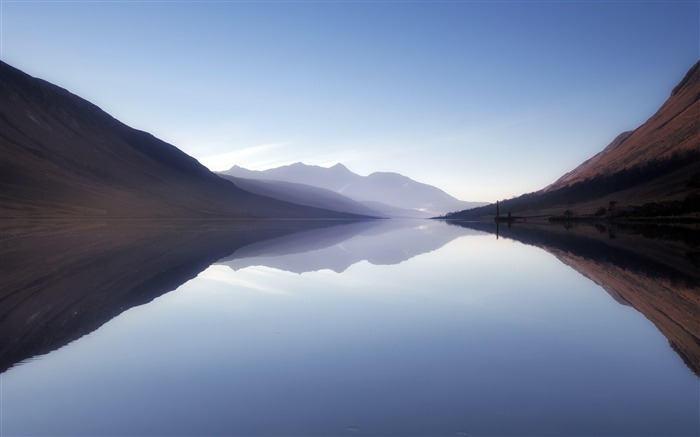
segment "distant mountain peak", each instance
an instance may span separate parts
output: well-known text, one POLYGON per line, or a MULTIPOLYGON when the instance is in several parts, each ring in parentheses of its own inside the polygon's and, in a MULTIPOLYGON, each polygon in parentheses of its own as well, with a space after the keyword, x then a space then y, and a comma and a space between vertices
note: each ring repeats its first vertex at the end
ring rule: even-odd
POLYGON ((299 169, 307 169, 311 168, 318 169, 322 171, 327 170, 331 170, 336 171, 340 170, 344 171, 351 172, 345 165, 341 163, 337 163, 330 167, 325 167, 321 165, 309 164, 300 161, 286 166, 281 166, 284 167, 299 169))
POLYGON ((343 174, 355 176, 357 174, 353 172, 347 167, 341 163, 337 163, 328 169, 331 172, 337 174, 343 174))
POLYGON ((374 172, 369 175, 368 177, 375 177, 377 178, 381 177, 388 178, 392 178, 411 179, 399 173, 393 172, 387 172, 377 171, 379 172, 374 172))
POLYGON ((327 168, 315 165, 308 165, 298 162, 290 165, 253 173, 239 168, 224 173, 231 176, 250 177, 308 185, 333 191, 391 216, 415 216, 415 211, 423 211, 423 216, 428 217, 443 214, 456 208, 482 205, 482 203, 460 201, 436 187, 416 181, 399 173, 391 172, 375 172, 367 176, 361 176, 351 171, 341 162, 327 168))

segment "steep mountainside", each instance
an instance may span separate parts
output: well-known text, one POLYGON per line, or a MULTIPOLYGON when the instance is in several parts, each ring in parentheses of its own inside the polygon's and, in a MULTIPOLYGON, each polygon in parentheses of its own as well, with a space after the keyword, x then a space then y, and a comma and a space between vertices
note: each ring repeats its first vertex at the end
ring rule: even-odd
MULTIPOLYGON (((586 216, 642 218, 657 217, 700 217, 700 63, 696 63, 672 92, 669 98, 656 113, 637 129, 621 134, 605 149, 543 190, 500 202, 500 211, 527 217, 562 215, 566 217, 586 216)), ((496 207, 490 206, 448 214, 450 219, 470 219, 495 215, 496 207)))
POLYGON ((390 216, 399 216, 412 217, 419 216, 428 217, 442 214, 457 209, 483 205, 483 203, 461 201, 433 186, 418 182, 400 174, 385 172, 376 172, 364 177, 354 173, 341 164, 337 164, 329 168, 297 163, 263 171, 252 171, 236 166, 222 173, 241 178, 285 181, 329 189, 390 216))
POLYGON ((343 217, 347 214, 300 206, 252 194, 217 176, 185 153, 147 133, 130 128, 87 101, 45 81, 32 77, 0 61, 0 133, 1 143, 0 155, 1 217, 133 217, 192 218, 215 217, 237 218, 246 217, 343 217))
POLYGON ((673 90, 670 97, 650 119, 634 131, 622 133, 602 151, 562 177, 545 189, 549 191, 567 186, 602 175, 610 175, 623 170, 646 165, 671 158, 677 155, 698 150, 700 143, 700 64, 698 61, 688 72, 684 78, 673 90))

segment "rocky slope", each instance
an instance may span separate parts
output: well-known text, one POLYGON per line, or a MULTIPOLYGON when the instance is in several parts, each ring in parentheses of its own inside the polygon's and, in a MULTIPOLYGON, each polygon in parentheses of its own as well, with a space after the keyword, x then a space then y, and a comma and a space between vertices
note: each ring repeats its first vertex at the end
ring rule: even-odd
MULTIPOLYGON (((670 97, 655 114, 635 130, 622 133, 602 151, 544 189, 501 202, 501 213, 509 212, 523 216, 547 216, 561 214, 568 210, 573 215, 592 215, 597 212, 609 218, 608 206, 615 205, 614 215, 641 218, 668 216, 700 217, 700 63, 696 63, 671 93, 670 97)), ((495 206, 450 214, 448 218, 465 219, 495 215, 495 206)))
POLYGON ((45 81, 31 77, 6 63, 0 62, 0 157, 1 216, 6 218, 107 217, 177 218, 328 217, 347 217, 347 214, 300 206, 252 194, 217 176, 185 153, 147 133, 130 128, 87 101, 45 81))

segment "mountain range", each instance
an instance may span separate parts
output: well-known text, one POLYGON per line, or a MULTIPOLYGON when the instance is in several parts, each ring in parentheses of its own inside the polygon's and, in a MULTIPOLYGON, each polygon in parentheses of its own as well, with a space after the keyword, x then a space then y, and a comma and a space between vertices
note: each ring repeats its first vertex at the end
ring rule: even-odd
POLYGON ((196 160, 175 147, 145 132, 136 130, 118 121, 91 103, 59 87, 28 75, 4 62, 0 62, 0 98, 2 102, 0 121, 0 171, 1 201, 0 216, 7 218, 69 218, 73 217, 152 218, 361 218, 353 214, 305 206, 253 194, 214 174, 196 160))
POLYGON ((238 187, 255 194, 275 199, 287 201, 302 205, 361 215, 385 218, 389 216, 333 191, 314 186, 290 182, 240 178, 223 174, 218 174, 223 178, 231 181, 238 187))
POLYGON ((225 174, 217 175, 177 148, 149 134, 123 124, 91 103, 59 87, 28 75, 4 62, 0 62, 1 107, 0 128, 1 147, 0 180, 2 191, 0 215, 4 217, 39 218, 93 217, 126 218, 319 218, 420 217, 429 217, 480 204, 459 201, 441 190, 395 173, 375 173, 367 177, 359 176, 340 164, 329 169, 298 164, 262 172, 254 172, 235 167, 225 174))
MULTIPOLYGON (((630 219, 656 219, 672 216, 698 220, 700 215, 700 63, 698 61, 672 91, 668 99, 653 116, 635 130, 619 134, 605 149, 541 190, 500 202, 500 213, 508 212, 523 217, 551 216, 568 219, 602 217, 606 218, 623 217, 630 219)), ((453 219, 471 219, 494 216, 497 207, 490 205, 485 207, 451 213, 445 217, 453 219)))
MULTIPOLYGON (((57 86, 28 75, 0 61, 0 187, 0 216, 8 218, 55 218, 88 217, 135 218, 313 218, 428 217, 442 215, 455 220, 494 216, 495 206, 461 201, 436 188, 396 173, 378 172, 362 177, 341 164, 326 168, 299 163, 262 171, 252 171, 236 166, 218 176, 172 145, 123 124, 93 104, 57 86)), ((501 211, 522 217, 607 218, 622 216, 636 218, 682 217, 691 220, 700 216, 700 67, 697 62, 677 85, 661 108, 639 128, 619 135, 608 147, 544 189, 500 202, 501 211)))
MULTIPOLYGON (((253 181, 265 181, 271 184, 284 183, 293 183, 328 190, 360 204, 381 216, 400 218, 426 218, 444 214, 455 209, 471 208, 484 205, 484 202, 468 202, 457 199, 438 188, 412 179, 397 173, 389 172, 376 172, 364 177, 351 171, 345 166, 339 163, 329 168, 298 163, 260 171, 256 171, 234 166, 221 174, 237 178, 242 183, 241 178, 253 181)), ((278 199, 279 193, 260 192, 258 192, 278 199)))
MULTIPOLYGON (((358 223, 349 220, 372 217, 428 216, 442 210, 469 207, 438 189, 392 172, 359 176, 340 163, 328 169, 299 163, 258 173, 235 167, 220 177, 172 145, 123 124, 88 101, 0 61, 0 231, 2 278, 0 282, 1 370, 22 359, 45 352, 90 331, 131 306, 142 304, 190 279, 208 265, 229 255, 226 263, 233 269, 259 264, 301 272, 323 268, 341 271, 361 259, 380 264, 394 263, 436 247, 420 239, 421 233, 409 222, 390 231, 382 220, 358 223), (76 218, 239 219, 218 228, 216 220, 176 227, 165 220, 150 222, 145 228, 119 221, 67 220, 76 218), (8 220, 14 218, 61 218, 72 232, 57 232, 58 224, 51 222, 8 220), (369 251, 354 246, 361 233, 372 239, 369 251), (342 219, 348 220, 294 220, 256 220, 265 218, 342 219)), ((700 69, 696 62, 656 114, 634 131, 622 133, 608 147, 543 190, 501 202, 501 210, 521 215, 557 215, 566 210, 575 215, 594 215, 602 208, 639 216, 672 215, 699 217, 700 206, 700 69)), ((576 251, 566 249, 572 240, 566 233, 545 241, 551 253, 603 285, 611 295, 636 307, 654 322, 697 373, 700 367, 697 314, 698 265, 697 236, 689 249, 675 245, 676 236, 662 246, 655 237, 642 252, 640 243, 623 238, 610 227, 578 242, 576 251), (640 273, 637 266, 644 266, 655 274, 640 273), (612 268, 596 259, 616 262, 612 268)), ((494 215, 493 205, 450 214, 450 218, 470 218, 494 215)))

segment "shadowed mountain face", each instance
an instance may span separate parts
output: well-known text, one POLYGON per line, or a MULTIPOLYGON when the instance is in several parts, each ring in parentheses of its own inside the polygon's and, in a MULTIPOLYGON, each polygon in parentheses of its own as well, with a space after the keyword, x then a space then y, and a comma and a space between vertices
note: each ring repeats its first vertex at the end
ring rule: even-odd
MULTIPOLYGON (((630 216, 645 217, 700 214, 700 63, 696 63, 672 92, 670 97, 655 114, 635 130, 622 133, 602 151, 559 179, 545 189, 501 202, 501 212, 509 211, 521 215, 560 215, 567 209, 575 214, 593 214, 613 202, 617 207, 618 211, 630 216)), ((489 206, 451 214, 449 218, 471 218, 494 215, 495 207, 489 206)))
POLYGON ((366 216, 385 217, 390 216, 372 209, 367 206, 333 191, 309 185, 281 181, 263 180, 240 178, 222 174, 222 178, 232 181, 236 186, 252 193, 301 205, 366 216))
POLYGON ((289 182, 327 189, 335 192, 365 205, 373 210, 392 217, 423 218, 439 215, 458 209, 478 206, 484 203, 461 201, 433 186, 418 182, 397 173, 377 172, 364 177, 354 173, 341 164, 328 168, 297 163, 263 171, 254 171, 235 166, 222 174, 240 178, 289 182))
POLYGON ((461 226, 496 233, 500 236, 543 248, 554 255, 562 262, 598 284, 618 303, 631 306, 645 316, 668 339, 671 346, 695 373, 700 377, 700 244, 700 234, 698 230, 672 227, 589 225, 584 224, 566 228, 562 226, 527 226, 518 224, 510 227, 474 222, 450 222, 461 226))
POLYGON ((149 302, 155 298, 178 287, 221 258, 230 255, 246 245, 306 230, 335 226, 345 221, 320 220, 225 221, 200 221, 172 223, 157 221, 97 221, 84 220, 72 222, 42 222, 2 221, 1 245, 2 281, 0 285, 0 372, 24 359, 51 351, 92 331, 129 308, 149 302))
POLYGON ((346 186, 356 182, 362 177, 354 173, 341 164, 337 164, 329 168, 304 164, 299 162, 294 164, 261 171, 250 170, 236 166, 222 173, 238 177, 253 179, 275 180, 291 182, 318 187, 324 188, 332 191, 339 192, 346 186))
POLYGON ((152 217, 175 218, 210 217, 244 218, 261 217, 347 217, 347 214, 311 208, 262 197, 245 191, 214 174, 185 153, 147 133, 135 130, 116 120, 94 105, 52 84, 32 77, 0 61, 0 98, 2 102, 0 122, 1 147, 0 178, 2 207, 0 214, 4 217, 152 217))

